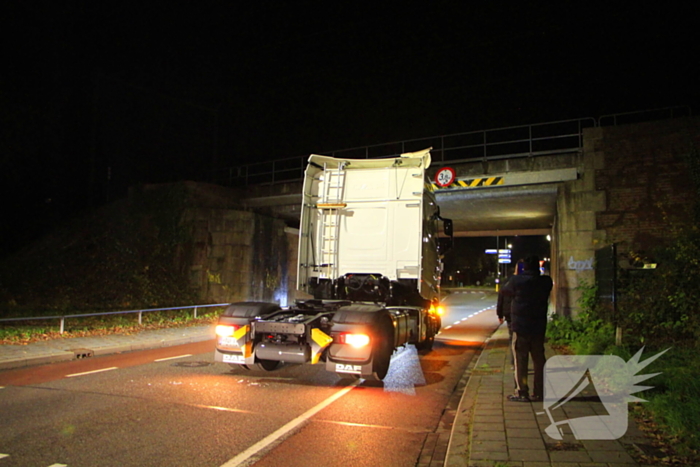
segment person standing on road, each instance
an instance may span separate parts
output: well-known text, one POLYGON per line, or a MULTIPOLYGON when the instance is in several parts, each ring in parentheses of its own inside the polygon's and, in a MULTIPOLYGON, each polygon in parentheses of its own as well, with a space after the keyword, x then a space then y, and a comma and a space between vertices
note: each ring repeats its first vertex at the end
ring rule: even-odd
POLYGON ((551 277, 541 275, 539 267, 539 259, 536 255, 525 258, 522 273, 512 277, 503 287, 501 293, 512 298, 511 308, 512 350, 515 357, 514 373, 516 393, 507 397, 510 401, 527 402, 532 400, 539 401, 543 400, 544 384, 544 366, 545 362, 544 343, 547 321, 548 300, 553 286, 551 277), (528 358, 532 356, 534 371, 533 395, 529 395, 528 376, 528 358))

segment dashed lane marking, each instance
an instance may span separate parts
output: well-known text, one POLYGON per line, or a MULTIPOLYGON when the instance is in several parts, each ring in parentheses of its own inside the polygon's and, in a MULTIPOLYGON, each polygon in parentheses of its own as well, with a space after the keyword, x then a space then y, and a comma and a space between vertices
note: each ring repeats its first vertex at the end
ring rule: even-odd
POLYGON ((118 369, 118 367, 111 367, 109 368, 105 368, 86 372, 78 373, 74 374, 66 375, 66 377, 73 377, 86 375, 91 374, 108 371, 118 369))
POLYGON ((0 459, 7 457, 9 457, 9 454, 4 454, 0 453, 0 459))
POLYGON ((176 359, 188 357, 192 356, 192 354, 187 354, 183 355, 177 356, 162 358, 154 360, 155 362, 159 362, 176 359))

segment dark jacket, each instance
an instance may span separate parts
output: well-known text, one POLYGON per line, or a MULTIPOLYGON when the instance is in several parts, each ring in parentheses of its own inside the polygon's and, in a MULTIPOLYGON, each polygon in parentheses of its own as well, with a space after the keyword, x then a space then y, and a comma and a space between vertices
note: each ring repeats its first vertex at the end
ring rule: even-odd
POLYGON ((525 334, 544 334, 546 330, 548 302, 553 285, 551 277, 540 275, 540 270, 526 270, 520 274, 511 277, 501 290, 501 294, 512 297, 511 312, 511 323, 513 332, 525 334))
POLYGON ((501 290, 498 295, 497 304, 497 315, 499 319, 504 319, 510 323, 511 319, 511 307, 512 297, 508 295, 504 295, 501 290))

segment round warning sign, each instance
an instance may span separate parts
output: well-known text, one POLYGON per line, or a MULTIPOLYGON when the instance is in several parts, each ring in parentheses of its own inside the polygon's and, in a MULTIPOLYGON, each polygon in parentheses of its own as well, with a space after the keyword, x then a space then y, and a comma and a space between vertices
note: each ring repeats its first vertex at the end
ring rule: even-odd
POLYGON ((439 169, 435 176, 435 183, 441 187, 445 187, 453 183, 455 179, 455 170, 450 167, 446 167, 439 169))

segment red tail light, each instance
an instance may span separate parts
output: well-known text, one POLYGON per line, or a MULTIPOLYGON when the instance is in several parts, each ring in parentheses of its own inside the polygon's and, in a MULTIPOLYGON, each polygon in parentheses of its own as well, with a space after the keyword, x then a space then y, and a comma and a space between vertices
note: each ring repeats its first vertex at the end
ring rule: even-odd
POLYGON ((341 344, 345 344, 350 345, 357 348, 363 347, 369 345, 371 340, 369 336, 365 334, 357 333, 340 333, 337 337, 337 342, 341 344))

